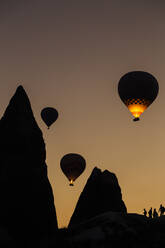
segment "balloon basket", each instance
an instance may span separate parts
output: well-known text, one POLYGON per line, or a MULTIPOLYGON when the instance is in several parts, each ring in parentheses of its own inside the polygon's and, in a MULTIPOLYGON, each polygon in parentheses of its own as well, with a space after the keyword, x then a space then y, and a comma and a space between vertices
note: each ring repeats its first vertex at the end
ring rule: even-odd
POLYGON ((133 119, 134 123, 135 121, 139 121, 141 119, 139 118, 135 118, 133 119))
POLYGON ((74 184, 72 183, 70 183, 69 186, 74 186, 74 184))

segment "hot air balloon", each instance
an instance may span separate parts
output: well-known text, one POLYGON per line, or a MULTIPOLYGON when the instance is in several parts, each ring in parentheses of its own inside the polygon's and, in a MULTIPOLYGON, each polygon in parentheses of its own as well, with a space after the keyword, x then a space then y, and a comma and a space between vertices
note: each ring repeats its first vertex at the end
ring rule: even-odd
POLYGON ((41 117, 43 121, 44 121, 48 128, 48 130, 50 126, 56 121, 58 117, 58 113, 57 110, 51 107, 47 107, 43 109, 42 109, 41 113, 41 117))
POLYGON ((139 71, 131 71, 133 72, 129 72, 123 76, 121 78, 118 85, 118 92, 121 99, 135 118, 132 120, 137 121, 138 121, 140 116, 149 105, 154 101, 158 94, 159 88, 158 82, 157 82, 156 78, 147 72, 139 71))
POLYGON ((85 169, 86 165, 86 161, 85 160, 81 155, 72 153, 71 153, 64 155, 60 162, 60 165, 63 172, 68 179, 69 180, 69 184, 70 186, 74 186, 73 182, 80 176, 85 169))

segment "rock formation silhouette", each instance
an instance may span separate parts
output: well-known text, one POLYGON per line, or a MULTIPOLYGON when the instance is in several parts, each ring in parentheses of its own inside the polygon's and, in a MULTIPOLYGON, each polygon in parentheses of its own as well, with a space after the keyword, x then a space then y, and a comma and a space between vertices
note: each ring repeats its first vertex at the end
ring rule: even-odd
POLYGON ((35 120, 28 97, 22 86, 19 86, 11 100, 0 122, 0 200, 0 224, 7 229, 11 237, 25 240, 34 239, 51 236, 53 232, 57 229, 57 223, 56 212, 54 204, 54 199, 51 186, 47 176, 47 167, 45 162, 46 156, 45 144, 43 138, 42 133, 35 120))
POLYGON ((117 178, 115 174, 108 171, 109 170, 102 171, 96 167, 95 167, 92 172, 80 196, 73 214, 70 220, 69 226, 67 227, 71 227, 81 223, 81 222, 85 221, 102 213, 110 211, 126 213, 127 211, 126 207, 122 199, 121 189, 118 183, 118 182, 117 178))

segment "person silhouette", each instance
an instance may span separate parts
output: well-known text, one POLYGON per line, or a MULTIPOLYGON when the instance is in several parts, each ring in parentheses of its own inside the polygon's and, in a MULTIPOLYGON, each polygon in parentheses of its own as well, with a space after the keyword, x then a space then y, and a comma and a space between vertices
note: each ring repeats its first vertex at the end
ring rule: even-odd
POLYGON ((152 218, 152 206, 148 212, 149 218, 152 218))
POLYGON ((162 216, 164 214, 165 210, 165 209, 161 203, 160 206, 160 207, 158 211, 160 212, 160 216, 162 216))
POLYGON ((153 213, 153 218, 159 217, 158 216, 158 214, 155 207, 153 213))
POLYGON ((143 212, 144 216, 146 217, 147 216, 147 212, 145 208, 144 207, 143 212))

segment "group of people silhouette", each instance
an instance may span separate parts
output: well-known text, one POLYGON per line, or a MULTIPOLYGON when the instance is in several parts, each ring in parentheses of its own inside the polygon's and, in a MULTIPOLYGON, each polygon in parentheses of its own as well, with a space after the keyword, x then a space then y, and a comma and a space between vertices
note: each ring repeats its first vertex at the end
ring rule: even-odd
POLYGON ((148 212, 148 216, 147 216, 147 212, 145 208, 143 210, 144 217, 145 216, 151 218, 155 218, 159 216, 158 212, 159 213, 160 211, 160 216, 162 216, 165 212, 165 207, 161 204, 160 203, 160 207, 157 213, 156 208, 152 209, 152 207, 150 208, 148 212))

